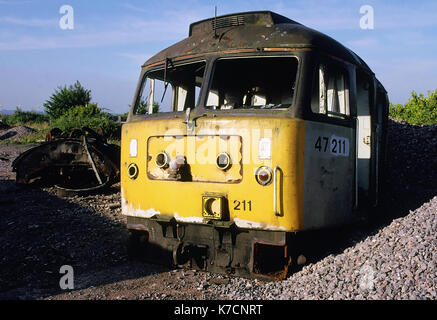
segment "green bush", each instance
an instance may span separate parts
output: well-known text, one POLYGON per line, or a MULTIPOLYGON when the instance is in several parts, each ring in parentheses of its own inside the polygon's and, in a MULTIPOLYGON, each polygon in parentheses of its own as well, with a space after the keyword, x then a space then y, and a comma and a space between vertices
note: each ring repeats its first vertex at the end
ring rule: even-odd
POLYGON ((118 138, 119 124, 111 119, 111 115, 102 111, 95 103, 91 103, 84 106, 76 106, 68 110, 62 115, 56 119, 53 119, 51 123, 51 128, 56 127, 64 131, 68 132, 74 129, 80 129, 83 127, 88 127, 94 130, 102 128, 106 136, 112 138, 118 138))
POLYGON ((46 112, 51 119, 57 119, 70 109, 76 106, 84 106, 90 103, 91 99, 91 91, 86 89, 77 81, 74 85, 71 85, 67 88, 66 86, 62 87, 58 87, 54 94, 44 103, 44 107, 46 112))
POLYGON ((394 105, 390 103, 389 108, 389 112, 390 116, 397 118, 402 119, 411 124, 428 125, 437 124, 437 90, 433 92, 429 90, 427 98, 422 94, 417 95, 417 93, 412 90, 411 95, 408 101, 405 105, 399 104, 394 105))
POLYGON ((7 124, 7 123, 9 116, 9 115, 0 114, 0 121, 6 124, 7 124))
POLYGON ((19 108, 17 107, 13 114, 7 115, 2 115, 1 118, 2 121, 10 126, 22 125, 37 124, 38 124, 49 121, 49 117, 47 115, 43 114, 33 111, 23 111, 19 108))

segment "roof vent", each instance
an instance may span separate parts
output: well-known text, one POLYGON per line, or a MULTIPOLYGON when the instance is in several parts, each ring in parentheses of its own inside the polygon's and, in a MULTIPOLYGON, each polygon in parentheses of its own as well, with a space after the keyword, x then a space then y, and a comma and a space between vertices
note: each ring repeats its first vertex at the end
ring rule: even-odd
POLYGON ((284 23, 289 23, 298 24, 298 23, 278 14, 268 11, 254 11, 252 12, 247 12, 225 15, 211 18, 192 23, 189 30, 189 36, 195 35, 208 34, 218 29, 222 28, 244 26, 261 26, 270 27, 277 24, 284 23))
POLYGON ((211 22, 213 30, 215 30, 221 28, 236 26, 244 25, 245 24, 245 20, 244 16, 240 15, 235 15, 237 16, 230 16, 212 19, 211 22))

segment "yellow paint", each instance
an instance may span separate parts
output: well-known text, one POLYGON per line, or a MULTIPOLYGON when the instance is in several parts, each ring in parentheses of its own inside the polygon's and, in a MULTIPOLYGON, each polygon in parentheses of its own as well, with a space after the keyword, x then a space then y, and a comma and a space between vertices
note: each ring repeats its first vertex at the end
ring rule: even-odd
POLYGON ((147 171, 151 179, 173 179, 169 176, 170 168, 160 168, 156 163, 156 157, 159 153, 165 152, 171 160, 179 156, 186 157, 187 164, 190 166, 190 173, 192 176, 192 181, 205 182, 224 182, 235 183, 241 181, 242 177, 241 172, 242 163, 241 152, 241 137, 237 136, 200 135, 192 136, 174 135, 176 136, 153 136, 148 138, 147 144, 148 156, 147 171), (216 165, 217 156, 221 153, 227 153, 232 160, 232 166, 227 170, 219 170, 216 165))
POLYGON ((158 212, 162 214, 173 215, 178 219, 200 223, 206 222, 202 215, 202 196, 210 194, 225 196, 228 201, 230 219, 242 227, 263 228, 273 230, 303 230, 304 151, 305 137, 305 122, 300 119, 233 116, 222 116, 215 118, 202 118, 197 120, 195 136, 187 135, 186 126, 180 119, 151 119, 126 123, 122 127, 121 162, 121 179, 123 214, 141 216, 143 213, 158 212), (167 152, 171 160, 177 155, 185 155, 190 168, 194 181, 179 181, 168 179, 169 169, 165 169, 160 175, 155 162, 155 155, 163 151, 167 152), (255 178, 255 172, 260 166, 279 167, 282 174, 277 178, 279 216, 274 215, 273 200, 273 182, 266 186, 259 185, 255 178), (259 160, 258 156, 259 142, 260 138, 272 138, 272 152, 271 159, 259 160), (221 152, 228 152, 234 164, 225 172, 216 166, 216 156, 221 152), (137 157, 129 157, 130 139, 138 139, 137 157), (138 175, 136 179, 129 179, 127 169, 132 162, 138 166, 138 175), (221 143, 228 141, 222 136, 234 137, 230 144, 221 143), (200 152, 204 157, 197 157, 200 152))

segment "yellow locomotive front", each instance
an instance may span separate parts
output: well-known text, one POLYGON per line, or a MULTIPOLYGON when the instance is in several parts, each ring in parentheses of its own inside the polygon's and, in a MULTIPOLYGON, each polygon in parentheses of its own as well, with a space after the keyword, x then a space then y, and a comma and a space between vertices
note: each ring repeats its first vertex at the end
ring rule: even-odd
POLYGON ((207 60, 167 61, 151 68, 144 68, 135 109, 122 130, 122 209, 128 220, 128 227, 132 232, 133 242, 139 244, 141 235, 145 236, 150 257, 180 265, 188 263, 194 267, 221 272, 228 272, 241 275, 262 274, 278 271, 284 276, 289 262, 289 251, 287 247, 287 232, 299 230, 303 224, 303 186, 305 129, 304 120, 290 118, 287 111, 292 105, 299 61, 294 56, 224 55, 207 60), (214 72, 207 70, 214 65, 214 72), (284 75, 278 77, 278 69, 284 75))
POLYGON ((150 260, 212 271, 244 276, 285 277, 290 264, 295 263, 306 241, 301 237, 302 231, 320 229, 349 222, 362 199, 377 200, 379 163, 383 157, 384 119, 387 105, 385 91, 362 60, 331 38, 274 13, 262 11, 223 16, 194 23, 190 27, 189 37, 155 55, 143 65, 134 100, 126 122, 122 128, 121 161, 122 213, 127 216, 127 226, 131 234, 130 249, 150 260), (378 115, 370 125, 370 113, 378 115))

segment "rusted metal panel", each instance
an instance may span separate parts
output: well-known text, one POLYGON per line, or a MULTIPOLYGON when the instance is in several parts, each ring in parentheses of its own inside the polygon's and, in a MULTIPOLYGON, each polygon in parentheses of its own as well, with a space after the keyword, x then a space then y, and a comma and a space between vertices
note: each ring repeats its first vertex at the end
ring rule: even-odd
POLYGON ((282 51, 286 48, 305 48, 305 50, 312 48, 336 57, 370 71, 365 62, 352 51, 330 37, 322 33, 307 27, 297 22, 270 11, 256 11, 220 16, 192 23, 190 27, 189 37, 160 52, 145 62, 143 66, 154 66, 163 62, 166 58, 197 57, 213 53, 220 55, 235 53, 239 50, 261 51, 282 51))
POLYGON ((261 278, 267 280, 283 280, 287 274, 290 261, 289 256, 289 243, 291 239, 285 232, 272 232, 261 230, 240 229, 231 221, 217 221, 213 223, 204 225, 195 225, 188 223, 181 223, 173 219, 160 219, 156 218, 146 219, 138 217, 127 217, 127 226, 131 233, 130 253, 150 262, 173 265, 219 273, 250 278, 261 278))
POLYGON ((97 190, 107 186, 119 180, 120 154, 120 148, 116 145, 107 143, 103 137, 88 128, 84 128, 81 130, 77 130, 67 133, 63 133, 59 130, 51 130, 47 135, 46 142, 23 153, 14 160, 12 165, 14 173, 16 171, 16 184, 32 184, 37 182, 47 185, 53 185, 65 191, 80 192, 84 192, 97 190))
POLYGON ((255 239, 254 238, 252 246, 252 259, 251 263, 252 267, 252 275, 255 277, 259 277, 271 280, 279 280, 283 279, 287 276, 290 259, 289 258, 288 246, 284 241, 274 242, 255 239))

